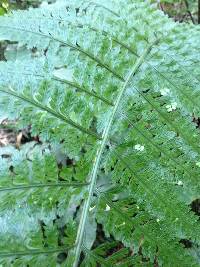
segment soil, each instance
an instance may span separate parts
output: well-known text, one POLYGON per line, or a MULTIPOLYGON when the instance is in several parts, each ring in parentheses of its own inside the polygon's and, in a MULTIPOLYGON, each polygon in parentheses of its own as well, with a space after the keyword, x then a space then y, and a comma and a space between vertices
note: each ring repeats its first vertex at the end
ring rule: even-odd
POLYGON ((9 129, 0 129, 0 144, 1 148, 3 146, 12 145, 16 145, 16 142, 17 138, 16 133, 9 129))

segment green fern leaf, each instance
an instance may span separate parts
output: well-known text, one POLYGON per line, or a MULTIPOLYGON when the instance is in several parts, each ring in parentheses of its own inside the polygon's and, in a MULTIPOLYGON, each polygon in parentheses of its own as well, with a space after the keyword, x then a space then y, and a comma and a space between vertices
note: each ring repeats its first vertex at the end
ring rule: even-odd
POLYGON ((19 152, 11 149, 11 156, 2 158, 0 181, 1 207, 2 213, 0 217, 8 227, 2 230, 1 264, 8 264, 38 266, 42 263, 46 266, 86 266, 109 266, 119 264, 119 266, 152 266, 156 263, 160 266, 200 266, 194 251, 200 244, 200 228, 198 218, 191 210, 189 205, 200 196, 199 179, 200 153, 199 130, 194 122, 194 118, 200 115, 199 68, 199 45, 197 41, 200 35, 198 27, 176 24, 147 2, 129 0, 95 1, 69 0, 26 11, 17 11, 0 18, 0 39, 16 42, 27 50, 28 57, 0 62, 0 118, 19 119, 19 128, 31 124, 31 135, 38 135, 41 141, 49 144, 50 149, 38 147, 37 152, 31 153, 31 160, 23 151, 19 152), (102 244, 95 244, 96 222, 102 226, 105 237, 102 244), (56 152, 69 159, 70 163, 59 168, 55 158, 56 152), (16 226, 22 230, 21 239, 17 240, 12 225, 12 220, 16 220, 16 226), (115 253, 108 254, 109 249, 117 245, 122 245, 115 253), (192 248, 188 249, 183 246, 185 240, 189 240, 192 248), (20 213, 24 214, 25 224, 20 223, 20 213), (87 225, 92 225, 91 237, 88 233, 87 225))

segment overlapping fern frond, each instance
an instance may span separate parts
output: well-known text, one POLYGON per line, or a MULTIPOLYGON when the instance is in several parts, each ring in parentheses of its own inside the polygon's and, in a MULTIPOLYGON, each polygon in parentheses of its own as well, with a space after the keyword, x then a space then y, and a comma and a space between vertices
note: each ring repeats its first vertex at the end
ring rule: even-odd
POLYGON ((16 42, 27 50, 27 57, 0 63, 0 113, 1 118, 18 119, 22 126, 31 124, 32 135, 39 135, 40 140, 50 144, 50 151, 37 152, 30 158, 15 151, 13 159, 2 157, 0 188, 1 200, 1 221, 9 227, 1 230, 2 240, 1 264, 17 266, 39 266, 43 261, 43 266, 81 266, 111 266, 117 263, 121 266, 166 266, 199 266, 199 262, 190 249, 184 247, 184 240, 189 240, 192 248, 197 248, 200 242, 200 227, 197 216, 191 211, 190 204, 200 196, 199 179, 200 151, 199 132, 193 120, 200 115, 199 64, 199 45, 197 41, 200 36, 199 28, 185 25, 178 25, 166 17, 147 2, 133 0, 119 1, 69 1, 65 0, 43 8, 15 12, 0 19, 0 39, 16 42), (58 168, 54 154, 57 146, 73 163, 69 166, 58 168), (95 242, 97 225, 102 226, 106 242, 102 244, 95 242), (16 218, 15 225, 19 232, 12 228, 12 218, 16 218))

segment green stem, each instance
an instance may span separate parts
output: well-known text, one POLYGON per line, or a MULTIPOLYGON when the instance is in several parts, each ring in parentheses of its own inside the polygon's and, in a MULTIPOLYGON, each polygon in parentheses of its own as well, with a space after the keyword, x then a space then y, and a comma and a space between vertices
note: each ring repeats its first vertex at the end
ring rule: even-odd
POLYGON ((41 110, 45 111, 55 117, 75 128, 84 133, 94 137, 101 140, 101 137, 97 134, 94 132, 89 130, 74 122, 74 121, 60 113, 47 106, 42 105, 42 104, 35 100, 27 97, 21 94, 22 95, 18 95, 14 90, 8 89, 7 90, 5 89, 0 88, 0 92, 2 92, 9 95, 19 99, 25 102, 30 104, 35 107, 39 108, 41 110))
POLYGON ((124 78, 113 70, 106 64, 89 52, 83 49, 79 46, 71 44, 53 36, 51 33, 47 34, 40 32, 30 30, 17 27, 6 26, 4 25, 0 25, 0 28, 8 29, 13 30, 20 31, 33 34, 34 35, 36 35, 44 37, 59 43, 72 49, 79 52, 89 58, 95 62, 100 66, 105 69, 109 72, 111 73, 117 78, 123 82, 124 82, 124 78))
MULTIPOLYGON (((69 81, 66 79, 64 79, 58 78, 54 76, 55 77, 51 77, 52 80, 65 84, 69 85, 69 86, 74 88, 81 92, 83 92, 99 100, 100 100, 108 105, 114 106, 113 105, 113 103, 107 99, 102 96, 97 94, 96 92, 87 90, 87 89, 82 86, 79 85, 73 82, 69 81)), ((6 73, 8 73, 12 75, 16 75, 16 74, 20 76, 22 75, 27 76, 34 76, 40 80, 44 79, 42 80, 49 79, 42 75, 34 73, 17 72, 15 71, 6 71, 6 73)))
POLYGON ((54 187, 75 187, 75 188, 87 186, 89 184, 87 183, 79 183, 73 182, 69 183, 67 182, 61 182, 57 183, 53 183, 39 184, 35 184, 19 185, 7 187, 0 187, 0 192, 10 191, 17 190, 31 189, 36 188, 54 187))
POLYGON ((184 0, 185 5, 187 12, 189 15, 193 24, 195 24, 195 21, 190 10, 188 1, 186 0, 184 0))
POLYGON ((37 249, 22 251, 10 252, 6 252, 0 253, 0 258, 15 257, 21 257, 30 255, 34 255, 47 254, 45 255, 51 254, 64 252, 68 251, 68 250, 73 247, 60 247, 62 248, 58 248, 46 250, 41 250, 37 249))
POLYGON ((114 106, 106 127, 103 134, 99 149, 97 150, 96 157, 94 161, 93 168, 91 174, 89 189, 88 196, 84 203, 83 210, 82 212, 76 239, 75 258, 74 262, 73 267, 77 267, 79 262, 79 258, 82 250, 82 246, 85 229, 88 213, 96 182, 97 175, 101 159, 103 152, 108 140, 110 131, 116 114, 122 98, 127 87, 133 75, 135 75, 138 70, 148 54, 150 53, 152 46, 158 42, 158 40, 156 40, 156 41, 149 45, 148 46, 145 50, 141 56, 136 62, 125 81, 118 95, 116 102, 114 106))
POLYGON ((97 94, 97 93, 88 90, 83 87, 82 87, 77 84, 64 79, 56 78, 52 78, 52 79, 68 85, 77 89, 78 90, 83 92, 91 96, 100 100, 108 105, 113 106, 113 103, 102 96, 97 94))

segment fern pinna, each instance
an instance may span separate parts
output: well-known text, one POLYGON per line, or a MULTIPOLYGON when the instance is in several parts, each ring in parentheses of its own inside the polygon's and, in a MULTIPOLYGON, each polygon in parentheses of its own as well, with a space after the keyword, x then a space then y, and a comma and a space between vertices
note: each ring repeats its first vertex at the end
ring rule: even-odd
POLYGON ((30 125, 32 135, 38 135, 43 145, 35 143, 28 144, 19 151, 11 147, 1 149, 0 186, 1 201, 0 224, 0 265, 5 266, 65 266, 80 267, 115 266, 200 266, 199 259, 200 227, 197 215, 191 209, 191 203, 199 198, 199 182, 200 152, 199 131, 194 120, 200 115, 199 70, 199 45, 200 29, 191 25, 177 24, 165 16, 147 1, 127 0, 98 1, 64 0, 41 8, 14 12, 0 18, 0 39, 8 41, 17 46, 16 56, 11 58, 5 50, 5 61, 0 61, 0 119, 17 119, 19 128, 30 125), (101 230, 102 240, 98 240, 97 232, 101 230), (23 55, 17 51, 25 51, 23 55))

